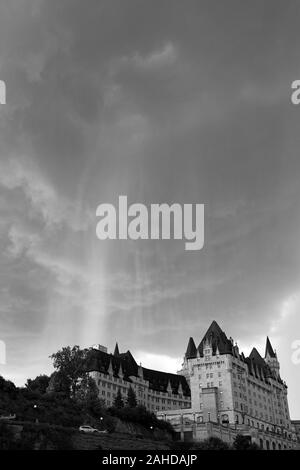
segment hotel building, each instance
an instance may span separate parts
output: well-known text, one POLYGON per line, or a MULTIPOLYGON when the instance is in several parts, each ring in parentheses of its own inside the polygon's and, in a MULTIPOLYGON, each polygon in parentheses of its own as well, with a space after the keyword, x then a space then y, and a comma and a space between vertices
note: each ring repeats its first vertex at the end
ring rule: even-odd
POLYGON ((174 374, 147 369, 137 364, 130 351, 120 353, 117 343, 113 354, 109 354, 104 346, 94 346, 91 350, 88 368, 99 389, 99 396, 108 407, 112 405, 119 389, 125 403, 129 387, 135 391, 137 402, 156 414, 159 419, 167 420, 172 424, 180 439, 187 440, 202 440, 210 436, 215 436, 231 443, 237 434, 243 434, 264 449, 287 449, 296 447, 295 426, 291 424, 287 396, 287 386, 280 376, 280 365, 276 353, 267 337, 264 359, 254 347, 249 356, 245 357, 231 337, 227 337, 217 323, 213 321, 197 347, 193 339, 189 339, 181 370, 174 374))
POLYGON ((107 407, 112 406, 119 389, 126 404, 127 395, 129 387, 132 387, 136 395, 137 403, 144 406, 151 411, 155 412, 162 411, 167 411, 175 409, 187 409, 191 407, 190 389, 184 376, 147 369, 137 364, 130 351, 123 353, 119 352, 118 344, 117 343, 113 354, 108 354, 106 348, 102 346, 94 346, 89 356, 88 367, 91 376, 95 381, 99 390, 99 396, 104 402, 107 407))
POLYGON ((186 379, 191 391, 191 409, 182 411, 158 413, 159 418, 168 420, 183 433, 185 432, 196 440, 207 437, 201 425, 208 423, 207 429, 215 429, 213 434, 231 441, 236 431, 247 435, 262 448, 284 449, 290 447, 295 438, 294 428, 291 424, 287 396, 287 386, 280 376, 280 365, 275 351, 267 337, 264 359, 254 347, 247 358, 240 352, 237 344, 223 332, 217 323, 213 321, 197 348, 193 339, 189 340, 182 367, 178 374, 183 375, 186 379))

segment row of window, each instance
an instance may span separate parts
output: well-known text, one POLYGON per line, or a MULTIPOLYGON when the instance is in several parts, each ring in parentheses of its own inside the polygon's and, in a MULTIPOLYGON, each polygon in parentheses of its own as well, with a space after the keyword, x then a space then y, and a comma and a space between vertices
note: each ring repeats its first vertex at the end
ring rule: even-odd
MULTIPOLYGON (((211 373, 206 373, 206 379, 210 378, 214 378, 214 374, 213 372, 211 373)), ((218 376, 219 378, 222 377, 222 373, 220 372, 218 372, 218 376)), ((202 379, 202 375, 200 375, 198 377, 200 381, 202 379)))
MULTIPOLYGON (((128 387, 117 386, 116 384, 112 384, 111 382, 103 380, 98 379, 97 382, 98 386, 101 387, 115 390, 120 389, 121 392, 126 393, 127 393, 128 387)), ((146 387, 148 391, 148 395, 149 394, 167 397, 172 397, 174 394, 170 392, 162 392, 153 390, 146 387)), ((138 389, 139 391, 138 393, 141 397, 141 393, 144 389, 140 385, 136 384, 131 384, 132 389, 138 389)), ((181 393, 175 395, 176 399, 185 400, 188 398, 184 397, 181 393)))

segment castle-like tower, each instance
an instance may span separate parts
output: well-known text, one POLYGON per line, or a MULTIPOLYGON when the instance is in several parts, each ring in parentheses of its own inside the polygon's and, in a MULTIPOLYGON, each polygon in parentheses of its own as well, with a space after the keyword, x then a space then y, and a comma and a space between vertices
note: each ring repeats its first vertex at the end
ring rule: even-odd
MULTIPOLYGON (((256 348, 252 349, 249 357, 245 357, 231 337, 227 337, 215 320, 213 321, 197 347, 193 338, 189 339, 182 367, 178 374, 183 375, 189 385, 191 392, 191 400, 190 419, 195 425, 203 423, 215 423, 221 426, 237 426, 273 434, 283 439, 292 437, 292 431, 287 398, 287 384, 281 379, 279 361, 268 337, 266 341, 265 358, 261 356, 256 348)), ((176 422, 174 412, 167 412, 171 422, 176 422)), ((186 412, 180 419, 188 420, 186 412)), ((278 446, 286 445, 278 441, 278 446)), ((270 441, 266 440, 267 446, 270 441)))
POLYGON ((121 353, 117 343, 113 354, 109 354, 105 347, 96 345, 90 350, 86 366, 87 370, 94 379, 98 388, 99 396, 108 407, 113 405, 117 392, 120 391, 125 402, 130 387, 134 390, 138 404, 143 405, 162 419, 170 421, 182 439, 185 434, 197 441, 213 435, 231 442, 237 433, 243 433, 264 448, 284 449, 293 448, 293 429, 290 419, 287 397, 287 386, 281 378, 279 361, 268 337, 264 359, 254 347, 249 356, 245 357, 231 337, 227 337, 216 321, 213 321, 197 347, 193 338, 189 339, 181 370, 176 374, 148 369, 137 364, 130 351, 121 353))
POLYGON ((273 373, 276 377, 280 378, 280 365, 278 360, 277 357, 276 350, 275 353, 270 342, 269 337, 267 337, 265 353, 265 361, 266 363, 270 368, 273 373))
POLYGON ((184 358, 183 367, 179 373, 185 376, 190 386, 191 392, 192 409, 203 414, 198 417, 204 421, 226 422, 252 425, 264 429, 284 429, 287 433, 291 426, 287 398, 287 387, 280 376, 280 365, 269 339, 266 340, 266 347, 265 358, 262 358, 257 349, 253 348, 247 359, 239 350, 238 346, 234 343, 232 337, 228 339, 217 323, 213 321, 197 348, 194 341, 190 337, 184 358))

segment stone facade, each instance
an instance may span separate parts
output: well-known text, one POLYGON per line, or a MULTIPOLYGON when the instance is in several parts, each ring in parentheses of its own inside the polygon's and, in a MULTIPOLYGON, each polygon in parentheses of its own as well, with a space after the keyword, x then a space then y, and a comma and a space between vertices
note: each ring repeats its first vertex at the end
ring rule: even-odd
POLYGON ((233 343, 232 338, 228 339, 217 323, 213 322, 197 348, 192 338, 190 338, 182 369, 179 373, 185 377, 190 387, 191 393, 191 409, 177 412, 171 411, 157 413, 159 418, 169 420, 181 433, 188 432, 193 434, 195 440, 200 440, 202 435, 208 436, 204 423, 211 423, 218 427, 221 432, 233 435, 238 426, 263 448, 289 448, 290 444, 296 440, 294 428, 291 424, 287 398, 287 386, 280 376, 280 368, 277 356, 267 338, 266 350, 264 360, 254 347, 248 358, 241 354, 237 345, 233 343), (190 425, 191 429, 187 430, 190 425))
POLYGON ((130 352, 120 354, 117 344, 113 354, 108 354, 103 348, 92 349, 90 355, 88 367, 91 376, 95 381, 99 391, 99 396, 104 402, 107 407, 112 406, 119 389, 126 404, 126 402, 129 386, 134 390, 138 404, 143 405, 149 410, 154 412, 161 411, 169 411, 175 409, 186 409, 191 407, 191 400, 189 387, 185 377, 175 374, 166 373, 145 368, 137 364, 130 352))
POLYGON ((300 420, 292 420, 291 422, 294 429, 294 430, 299 447, 300 447, 300 420))

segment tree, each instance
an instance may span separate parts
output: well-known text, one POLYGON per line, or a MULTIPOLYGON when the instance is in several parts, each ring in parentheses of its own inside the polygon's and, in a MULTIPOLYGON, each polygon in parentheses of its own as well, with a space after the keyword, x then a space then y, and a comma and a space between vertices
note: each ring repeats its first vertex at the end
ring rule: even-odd
POLYGON ((1 376, 0 377, 0 392, 2 392, 10 396, 15 396, 16 394, 17 389, 13 382, 6 380, 1 376))
POLYGON ((96 418, 98 418, 104 414, 104 404, 103 400, 99 399, 99 393, 98 388, 94 379, 87 374, 86 374, 81 381, 79 386, 76 392, 75 398, 77 402, 81 407, 84 412, 96 418))
POLYGON ((79 401, 86 403, 92 402, 98 399, 98 389, 95 380, 86 373, 82 378, 77 388, 75 398, 79 401))
POLYGON ((15 407, 15 403, 18 395, 18 390, 14 384, 10 381, 6 380, 1 376, 0 377, 0 415, 4 414, 5 415, 9 414, 14 412, 15 407))
POLYGON ((135 408, 137 405, 136 395, 134 391, 131 386, 130 386, 128 390, 127 399, 127 405, 131 408, 135 408))
POLYGON ((59 371, 55 371, 51 376, 50 378, 49 385, 46 392, 58 394, 61 396, 66 397, 70 397, 70 393, 71 383, 69 378, 64 373, 59 371))
POLYGON ((114 407, 118 409, 123 408, 124 406, 124 404, 122 396, 120 389, 119 388, 116 396, 114 400, 114 407))
POLYGON ((259 446, 256 444, 251 442, 251 438, 238 434, 235 439, 233 443, 233 449, 236 450, 260 450, 259 446))
POLYGON ((49 385, 50 379, 51 378, 46 375, 40 375, 33 379, 28 379, 25 385, 25 387, 29 390, 33 392, 37 392, 40 394, 45 394, 49 385))
POLYGON ((78 345, 72 347, 65 347, 60 350, 56 353, 51 355, 50 357, 53 361, 54 368, 61 373, 64 378, 69 382, 70 386, 70 393, 73 398, 80 383, 80 379, 82 379, 86 373, 85 367, 86 363, 87 355, 88 350, 81 350, 78 345))

